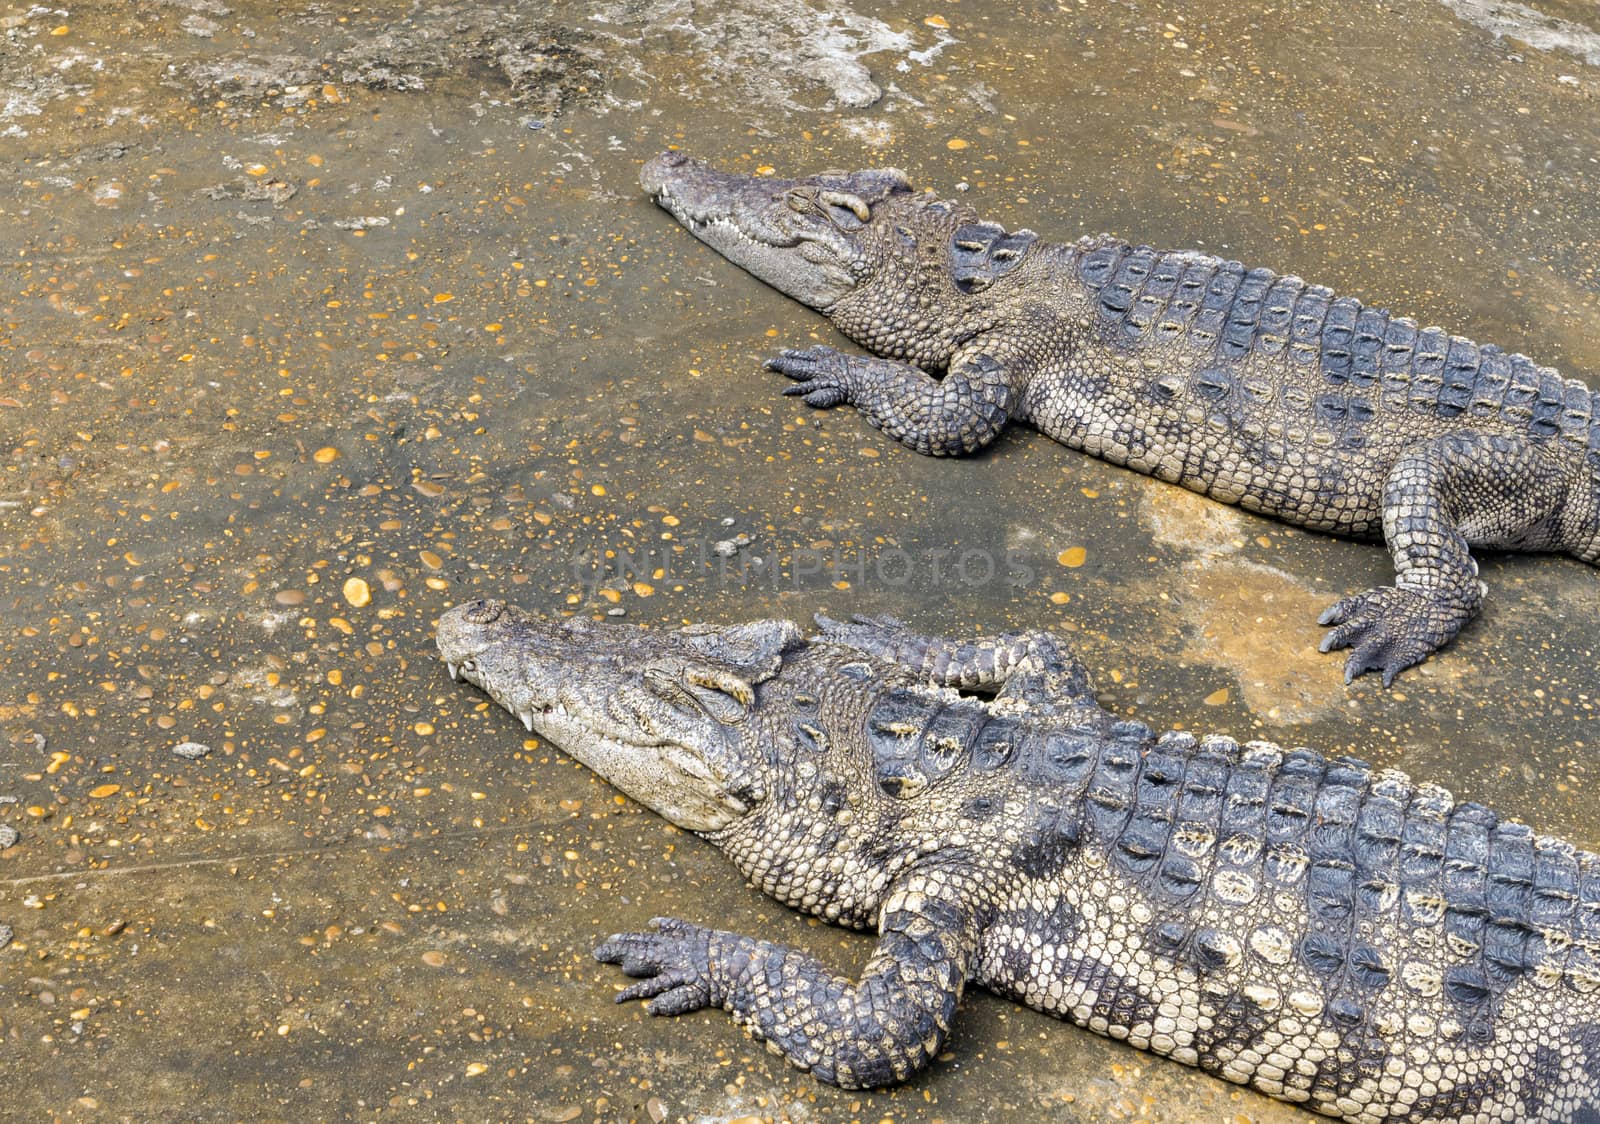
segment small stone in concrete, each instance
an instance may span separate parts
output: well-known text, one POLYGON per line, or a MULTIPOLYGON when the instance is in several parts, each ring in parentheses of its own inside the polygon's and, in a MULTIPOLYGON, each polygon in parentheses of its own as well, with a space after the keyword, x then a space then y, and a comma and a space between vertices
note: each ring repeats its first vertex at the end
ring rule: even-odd
POLYGON ((186 741, 172 747, 172 754, 190 760, 196 760, 211 754, 211 746, 191 741, 186 741))

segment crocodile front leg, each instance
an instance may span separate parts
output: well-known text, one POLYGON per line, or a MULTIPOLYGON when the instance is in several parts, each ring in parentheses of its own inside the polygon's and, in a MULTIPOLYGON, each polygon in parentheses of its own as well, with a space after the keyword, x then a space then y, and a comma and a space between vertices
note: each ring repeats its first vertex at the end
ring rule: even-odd
POLYGON ((926 1066, 942 1047, 968 976, 980 928, 974 904, 982 895, 976 879, 959 869, 943 864, 908 873, 891 891, 880 912, 880 941, 858 982, 833 974, 812 956, 777 943, 664 918, 655 920, 656 932, 616 934, 595 949, 595 957, 643 980, 617 994, 618 1002, 654 996, 648 1008, 652 1014, 680 1014, 708 1006, 720 1006, 751 1033, 821 1080, 846 1088, 869 1088, 902 1081, 926 1066))
POLYGON ((1021 699, 1035 706, 1055 709, 1094 701, 1087 668, 1056 635, 1043 630, 1004 633, 961 640, 918 633, 890 616, 855 616, 848 622, 838 622, 818 613, 816 620, 825 638, 907 667, 936 685, 983 692, 995 691, 1002 697, 1021 699))
POLYGON ((846 402, 855 405, 870 424, 921 453, 938 456, 968 454, 986 446, 1004 428, 1019 397, 1019 373, 991 353, 971 345, 955 354, 943 379, 935 379, 913 365, 889 359, 846 355, 832 348, 820 345, 804 350, 786 350, 764 364, 798 382, 783 393, 802 396, 809 406, 828 407, 846 402))
POLYGON ((1385 687, 1405 668, 1419 662, 1449 641, 1480 609, 1483 592, 1470 546, 1503 547, 1526 551, 1564 548, 1562 525, 1572 473, 1556 462, 1545 446, 1528 438, 1470 433, 1446 436, 1410 449, 1390 471, 1383 493, 1384 535, 1394 560, 1397 581, 1339 601, 1323 613, 1318 623, 1334 626, 1321 642, 1321 651, 1352 647, 1346 666, 1346 683, 1367 671, 1381 671, 1385 687))

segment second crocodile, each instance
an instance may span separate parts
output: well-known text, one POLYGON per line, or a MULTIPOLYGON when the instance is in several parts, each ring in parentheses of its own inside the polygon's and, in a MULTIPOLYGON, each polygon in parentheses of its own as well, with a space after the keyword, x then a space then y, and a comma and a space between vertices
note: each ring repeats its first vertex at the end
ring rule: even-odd
POLYGON ((720 172, 674 151, 646 163, 642 186, 697 237, 762 280, 827 315, 841 331, 879 357, 849 356, 825 346, 783 352, 767 365, 799 381, 788 389, 815 407, 852 403, 874 425, 923 454, 973 453, 1018 418, 1068 445, 1222 500, 1311 529, 1358 537, 1384 536, 1395 562, 1396 583, 1340 600, 1323 614, 1324 651, 1350 646, 1345 679, 1379 670, 1385 682, 1448 642, 1479 610, 1484 595, 1470 547, 1560 552, 1594 564, 1600 557, 1600 415, 1592 390, 1528 359, 1395 316, 1320 286, 1193 251, 1161 251, 1100 236, 1065 246, 981 220, 971 208, 920 193, 894 168, 786 179, 720 172))
POLYGON ((1255 1089, 1355 1123, 1600 1122, 1600 858, 1393 771, 1300 749, 1174 732, 1160 737, 1097 706, 1084 665, 1049 632, 960 640, 923 636, 887 619, 827 622, 810 638, 788 620, 661 631, 539 619, 502 602, 476 599, 443 614, 436 641, 452 675, 479 686, 526 725, 668 819, 716 844, 761 890, 812 915, 879 934, 858 981, 775 941, 673 920, 605 941, 595 955, 642 979, 618 998, 649 998, 656 1015, 720 1007, 785 1057, 830 1084, 868 1088, 905 1080, 940 1057, 968 983, 1255 1089))

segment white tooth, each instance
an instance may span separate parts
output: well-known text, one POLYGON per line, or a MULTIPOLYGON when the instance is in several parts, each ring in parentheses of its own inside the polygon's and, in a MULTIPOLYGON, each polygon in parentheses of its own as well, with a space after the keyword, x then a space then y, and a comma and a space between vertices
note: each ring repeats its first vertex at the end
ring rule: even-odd
POLYGON ((532 733, 534 718, 533 713, 531 709, 519 713, 518 717, 520 718, 528 732, 532 733))
POLYGON ((455 663, 447 661, 447 667, 451 680, 458 680, 459 678, 457 665, 455 663))

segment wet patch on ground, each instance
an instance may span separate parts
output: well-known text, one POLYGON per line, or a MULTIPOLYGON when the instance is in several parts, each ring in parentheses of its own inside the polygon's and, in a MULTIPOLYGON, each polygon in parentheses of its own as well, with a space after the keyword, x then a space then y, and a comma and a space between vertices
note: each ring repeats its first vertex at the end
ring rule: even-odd
MULTIPOLYGON (((1143 493, 1140 513, 1155 542, 1179 556, 1171 600, 1185 627, 1186 655, 1217 664, 1233 672, 1245 706, 1274 724, 1304 723, 1344 705, 1347 695, 1339 663, 1317 652, 1323 632, 1315 623, 1331 599, 1277 567, 1243 555, 1247 549, 1267 553, 1288 529, 1263 526, 1261 521, 1181 488, 1149 488, 1143 493)), ((1214 705, 1226 700, 1226 688, 1208 697, 1214 705)))

